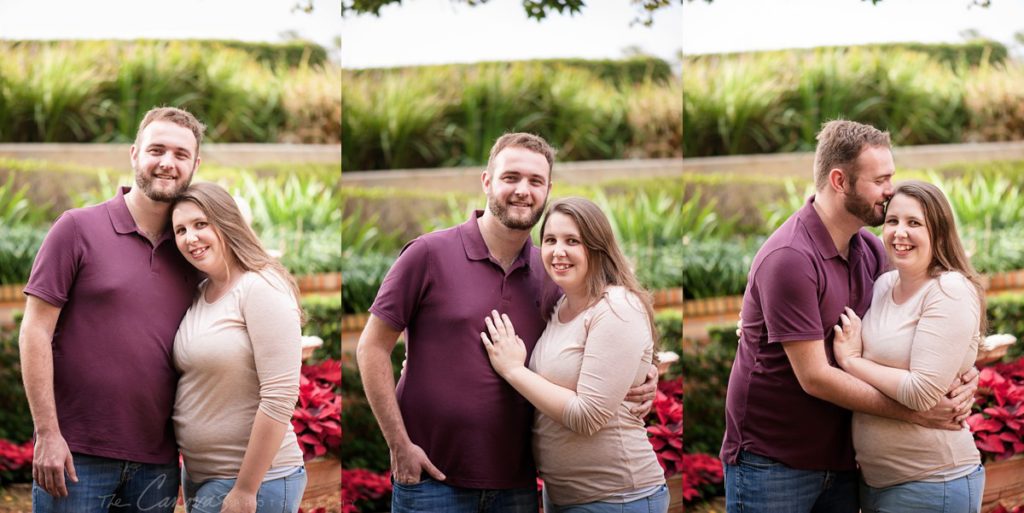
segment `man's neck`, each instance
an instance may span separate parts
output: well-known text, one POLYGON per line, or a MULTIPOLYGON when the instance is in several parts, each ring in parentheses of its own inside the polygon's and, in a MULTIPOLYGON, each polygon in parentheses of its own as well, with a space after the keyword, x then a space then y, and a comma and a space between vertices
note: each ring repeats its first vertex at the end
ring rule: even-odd
POLYGON ((501 265, 506 270, 511 266, 527 241, 530 235, 529 230, 516 230, 508 228, 489 212, 485 211, 483 215, 476 220, 486 247, 487 246, 489 252, 501 265))
POLYGON ((824 224, 837 250, 844 258, 848 259, 850 240, 864 225, 862 221, 848 212, 837 197, 817 194, 812 205, 824 224))
POLYGON ((134 187, 124 196, 127 207, 137 226, 151 241, 156 242, 161 237, 169 219, 170 203, 154 201, 145 196, 138 187, 134 187))

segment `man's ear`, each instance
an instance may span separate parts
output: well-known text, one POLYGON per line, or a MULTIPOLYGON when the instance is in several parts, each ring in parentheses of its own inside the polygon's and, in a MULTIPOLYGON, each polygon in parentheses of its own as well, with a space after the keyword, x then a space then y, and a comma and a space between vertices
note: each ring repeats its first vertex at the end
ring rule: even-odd
POLYGON ((841 168, 833 168, 829 171, 828 178, 828 183, 834 192, 840 193, 845 191, 848 183, 848 176, 841 168))
POLYGON ((489 189, 491 179, 489 171, 486 168, 481 174, 480 178, 483 192, 486 194, 489 189))
POLYGON ((137 152, 137 148, 135 144, 130 145, 130 152, 129 150, 130 158, 130 162, 134 162, 136 160, 137 152))

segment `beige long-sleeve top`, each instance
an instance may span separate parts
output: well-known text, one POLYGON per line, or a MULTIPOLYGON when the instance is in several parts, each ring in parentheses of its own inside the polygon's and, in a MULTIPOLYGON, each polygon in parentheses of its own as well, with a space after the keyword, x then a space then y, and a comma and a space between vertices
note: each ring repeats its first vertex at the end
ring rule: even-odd
POLYGON ((182 321, 174 341, 174 363, 180 373, 173 416, 176 438, 191 480, 197 482, 215 478, 236 478, 243 460, 257 411, 261 411, 276 421, 287 424, 288 428, 271 468, 303 465, 303 457, 290 421, 297 401, 301 363, 301 346, 299 313, 292 291, 275 272, 246 272, 231 290, 212 303, 205 300, 206 281, 200 285, 198 295, 182 321))
MULTIPOLYGON (((969 369, 976 359, 979 340, 978 329, 981 312, 975 287, 961 273, 949 272, 929 281, 914 295, 901 304, 895 303, 892 293, 898 274, 894 270, 881 276, 875 283, 871 307, 863 321, 863 357, 880 364, 909 371, 900 384, 896 400, 909 408, 919 411, 927 410, 937 404, 955 377, 969 369)), ((966 466, 980 464, 980 456, 969 430, 952 431, 925 428, 916 424, 855 412, 853 416, 853 433, 856 456, 866 482, 873 487, 883 487, 911 481, 956 478, 966 466)))
POLYGON ((564 306, 564 298, 558 305, 534 350, 529 365, 530 369, 557 385, 576 391, 577 395, 564 409, 563 418, 555 420, 536 411, 533 438, 534 453, 538 468, 552 502, 558 505, 578 504, 606 499, 616 494, 658 485, 665 482, 664 475, 648 438, 643 422, 628 411, 631 405, 624 400, 629 387, 643 383, 653 357, 653 341, 646 313, 637 297, 621 287, 610 287, 601 301, 564 324, 558 320, 558 311, 564 306))

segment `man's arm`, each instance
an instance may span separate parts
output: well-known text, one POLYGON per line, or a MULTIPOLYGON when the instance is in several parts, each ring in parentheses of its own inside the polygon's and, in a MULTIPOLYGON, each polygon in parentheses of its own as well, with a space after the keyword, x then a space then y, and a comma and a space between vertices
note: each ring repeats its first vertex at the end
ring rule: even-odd
POLYGON ((914 412, 886 396, 873 387, 839 369, 828 364, 823 340, 784 342, 784 348, 798 380, 804 391, 810 395, 850 410, 914 423, 935 429, 961 430, 962 426, 954 421, 954 406, 948 398, 943 399, 937 406, 926 412, 914 412))
POLYGON ((70 451, 60 431, 58 423, 54 396, 52 338, 61 309, 29 294, 19 336, 20 359, 25 389, 33 420, 36 437, 33 460, 33 479, 48 493, 56 497, 64 497, 68 495, 63 473, 66 469, 73 483, 78 481, 70 451))
POLYGON ((419 482, 421 471, 425 471, 435 479, 444 481, 445 475, 433 465, 420 447, 412 443, 405 428, 395 393, 395 384, 390 357, 401 332, 393 329, 385 322, 371 314, 358 342, 356 356, 366 396, 391 452, 391 466, 395 481, 404 484, 414 484, 419 482))

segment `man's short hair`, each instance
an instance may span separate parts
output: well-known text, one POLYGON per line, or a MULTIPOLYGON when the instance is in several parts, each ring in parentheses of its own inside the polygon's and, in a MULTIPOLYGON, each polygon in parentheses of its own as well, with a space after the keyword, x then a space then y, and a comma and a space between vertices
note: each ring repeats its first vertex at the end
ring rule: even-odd
POLYGON ((145 128, 155 121, 168 121, 185 128, 189 129, 195 137, 196 141, 196 158, 199 154, 199 147, 202 141, 206 126, 202 123, 191 113, 182 109, 173 107, 156 107, 151 109, 146 113, 139 126, 134 143, 137 145, 145 128))
POLYGON ((816 137, 818 142, 814 160, 814 174, 816 190, 821 191, 828 185, 828 175, 831 169, 837 168, 841 169, 849 176, 851 185, 856 182, 858 170, 857 166, 860 153, 867 147, 880 147, 891 148, 890 136, 888 132, 879 130, 869 125, 847 120, 834 120, 825 123, 816 137))
POLYGON ((520 132, 518 133, 507 133, 498 138, 491 149, 487 165, 487 172, 493 171, 493 163, 497 155, 504 149, 510 147, 519 147, 540 154, 545 157, 549 165, 549 183, 553 173, 553 164, 556 151, 541 137, 533 134, 520 132))

